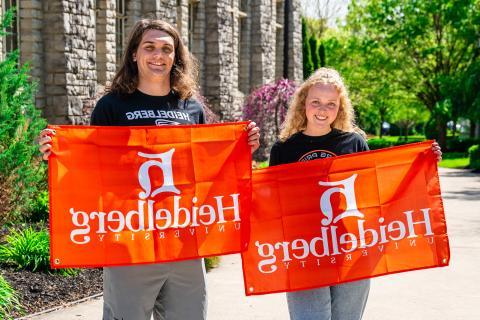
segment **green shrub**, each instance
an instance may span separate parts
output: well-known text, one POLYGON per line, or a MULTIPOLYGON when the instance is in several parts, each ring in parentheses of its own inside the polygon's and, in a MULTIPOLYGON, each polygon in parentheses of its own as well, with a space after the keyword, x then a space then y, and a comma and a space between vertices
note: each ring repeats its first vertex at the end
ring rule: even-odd
POLYGON ((372 150, 380 149, 394 146, 398 146, 410 143, 420 142, 425 140, 422 135, 421 137, 415 136, 417 137, 409 137, 407 141, 403 140, 400 139, 403 137, 398 137, 398 140, 394 137, 390 137, 390 139, 384 138, 373 138, 368 140, 368 145, 371 151, 372 150), (391 139, 394 138, 394 140, 391 139))
POLYGON ((372 150, 381 149, 393 146, 395 142, 386 140, 386 139, 375 138, 373 139, 369 139, 368 141, 368 145, 371 151, 372 150))
POLYGON ((7 244, 0 246, 0 260, 5 263, 9 263, 14 265, 18 268, 33 271, 45 271, 49 269, 49 237, 46 231, 36 231, 30 227, 24 230, 18 231, 11 229, 7 239, 7 244))
POLYGON ((470 147, 468 151, 469 153, 469 157, 470 165, 469 163, 470 168, 476 170, 480 170, 480 145, 474 145, 470 147))
MULTIPOLYGON (((6 244, 0 246, 0 262, 13 265, 17 268, 31 271, 52 272, 50 268, 50 243, 49 234, 44 230, 37 231, 30 227, 19 232, 13 229, 12 228, 6 239, 6 244)), ((55 272, 64 275, 73 275, 77 274, 77 270, 73 269, 55 269, 55 272)))
POLYGON ((310 47, 310 51, 313 67, 314 70, 318 69, 320 66, 320 59, 318 51, 318 47, 319 47, 317 36, 313 35, 308 38, 308 43, 310 47))
POLYGON ((454 138, 449 138, 447 141, 447 150, 450 152, 459 152, 466 153, 472 145, 480 144, 480 140, 471 138, 456 137, 454 138))
POLYGON ((22 310, 18 295, 15 291, 5 279, 0 275, 0 319, 13 319, 10 315, 14 311, 20 311, 22 310))
MULTIPOLYGON (((41 163, 37 145, 35 141, 41 129, 46 126, 46 122, 40 115, 34 104, 35 85, 30 80, 29 69, 28 65, 18 65, 18 50, 6 55, 6 60, 0 60, 0 224, 22 220, 30 215, 35 198, 41 191, 46 190, 47 183, 46 176, 46 165, 41 163)), ((6 34, 5 27, 11 23, 14 11, 10 10, 5 13, 0 29, 0 35, 6 34)))
POLYGON ((29 219, 30 222, 36 222, 47 221, 49 218, 49 193, 46 191, 41 191, 35 198, 32 205, 32 211, 30 216, 29 219))
POLYGON ((436 122, 434 118, 432 117, 425 123, 424 132, 424 133, 427 139, 437 139, 438 141, 438 132, 436 126, 436 122))
POLYGON ((302 18, 302 46, 303 60, 302 58, 303 64, 303 75, 304 79, 306 79, 313 73, 314 69, 312 58, 311 50, 309 42, 309 38, 307 32, 307 23, 305 19, 306 18, 302 18))

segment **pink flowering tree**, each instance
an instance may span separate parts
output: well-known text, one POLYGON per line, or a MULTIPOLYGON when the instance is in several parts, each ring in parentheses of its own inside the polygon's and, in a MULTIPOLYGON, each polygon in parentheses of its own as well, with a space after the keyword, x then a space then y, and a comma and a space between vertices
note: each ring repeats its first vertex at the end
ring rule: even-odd
POLYGON ((260 147, 254 155, 254 160, 263 161, 268 159, 270 148, 277 139, 280 132, 282 123, 283 123, 290 100, 297 86, 293 81, 286 79, 281 79, 274 83, 263 85, 252 92, 247 98, 243 108, 243 119, 255 121, 261 130, 260 147))

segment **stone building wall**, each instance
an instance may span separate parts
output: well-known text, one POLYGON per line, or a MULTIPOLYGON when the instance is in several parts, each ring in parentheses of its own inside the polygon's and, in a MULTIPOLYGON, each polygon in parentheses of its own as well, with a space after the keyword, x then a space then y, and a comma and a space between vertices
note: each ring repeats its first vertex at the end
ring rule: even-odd
POLYGON ((115 34, 116 0, 97 0, 98 7, 95 8, 96 14, 96 62, 97 80, 99 84, 104 85, 108 84, 113 79, 116 68, 116 39, 115 34))
POLYGON ((189 4, 189 11, 190 17, 188 21, 189 35, 188 45, 190 51, 198 61, 199 73, 199 80, 200 90, 201 94, 205 95, 206 77, 206 73, 204 61, 205 57, 206 43, 205 39, 206 29, 205 1, 191 1, 189 4))
POLYGON ((176 25, 182 37, 184 44, 188 46, 188 26, 189 18, 188 14, 189 14, 188 10, 189 0, 178 0, 177 4, 176 15, 177 18, 176 25))
MULTIPOLYGON (((44 43, 43 68, 44 73, 40 79, 45 88, 45 105, 44 114, 51 123, 65 123, 69 121, 68 114, 68 99, 66 85, 66 75, 67 71, 66 64, 67 59, 65 53, 66 38, 63 12, 64 14, 63 1, 48 0, 43 2, 43 13, 42 42, 44 43)), ((24 59, 28 60, 30 57, 26 56, 24 59)))
POLYGON ((239 63, 238 72, 239 76, 238 81, 238 88, 240 92, 244 95, 248 95, 251 89, 251 65, 252 67, 251 58, 251 45, 252 41, 251 24, 251 17, 252 13, 251 0, 239 0, 239 9, 244 15, 239 18, 239 35, 238 56, 239 63))
POLYGON ((145 16, 144 15, 142 11, 142 2, 140 1, 126 1, 126 12, 125 27, 126 31, 131 30, 136 21, 137 21, 145 16))
POLYGON ((284 22, 285 24, 284 17, 284 0, 275 0, 276 21, 275 30, 275 35, 276 39, 275 44, 275 80, 280 79, 284 77, 284 63, 283 59, 284 55, 284 22))
MULTIPOLYGON (((64 73, 56 73, 46 80, 48 99, 53 99, 52 103, 47 102, 47 106, 53 106, 59 109, 63 107, 69 122, 73 124, 83 124, 89 122, 89 115, 84 113, 84 104, 96 95, 97 83, 96 60, 95 4, 94 0, 83 1, 69 0, 58 1, 62 6, 63 12, 61 13, 64 33, 62 41, 56 41, 55 54, 64 56, 65 60, 64 73), (49 94, 48 90, 51 78, 53 78, 53 83, 57 89, 66 88, 66 94, 59 97, 53 97, 49 94)), ((64 122, 61 117, 59 121, 64 122)))
POLYGON ((301 5, 299 1, 291 0, 291 9, 289 13, 289 21, 290 25, 289 30, 289 52, 288 56, 289 62, 288 78, 299 83, 303 81, 303 59, 302 46, 301 23, 301 5))
POLYGON ((30 0, 28 1, 20 1, 19 5, 20 27, 21 40, 19 44, 20 56, 20 63, 24 63, 29 62, 31 66, 31 73, 33 80, 38 83, 36 99, 36 103, 37 107, 42 108, 45 106, 45 97, 46 99, 45 89, 43 81, 43 76, 45 72, 43 61, 44 61, 44 44, 42 40, 43 24, 44 23, 42 1, 38 0, 30 0))
POLYGON ((251 42, 251 61, 252 65, 251 70, 251 75, 250 88, 258 87, 262 84, 271 82, 274 80, 275 64, 272 60, 275 56, 275 24, 276 22, 275 15, 276 9, 272 10, 272 0, 252 0, 251 11, 252 11, 251 24, 251 38, 256 40, 251 42))
MULTIPOLYGON (((118 54, 121 50, 128 32, 136 21, 143 17, 153 17, 166 20, 177 26, 185 42, 199 62, 201 93, 207 98, 213 109, 226 121, 240 118, 243 101, 253 88, 283 77, 283 64, 284 0, 19 0, 21 62, 31 62, 33 77, 38 83, 37 105, 42 108, 50 123, 88 123, 90 109, 102 86, 112 80, 118 63, 118 54)), ((289 46, 289 78, 298 81, 302 80, 300 0, 290 0, 292 4, 289 14, 290 23, 289 46)))

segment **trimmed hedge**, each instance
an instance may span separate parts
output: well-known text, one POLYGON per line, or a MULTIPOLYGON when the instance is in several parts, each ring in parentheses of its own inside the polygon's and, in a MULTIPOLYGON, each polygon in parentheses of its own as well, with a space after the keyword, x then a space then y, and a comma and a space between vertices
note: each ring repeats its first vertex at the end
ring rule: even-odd
POLYGON ((473 145, 468 149, 470 165, 470 168, 476 170, 480 170, 480 145, 473 145))
POLYGON ((393 141, 382 138, 383 139, 377 138, 372 138, 374 139, 369 139, 367 142, 370 149, 371 150, 381 149, 396 146, 423 141, 425 139, 410 139, 407 141, 401 140, 393 141))
POLYGON ((455 138, 451 138, 447 140, 447 148, 448 152, 460 152, 467 153, 469 149, 471 146, 480 144, 480 140, 479 139, 467 138, 461 138, 457 137, 455 138))

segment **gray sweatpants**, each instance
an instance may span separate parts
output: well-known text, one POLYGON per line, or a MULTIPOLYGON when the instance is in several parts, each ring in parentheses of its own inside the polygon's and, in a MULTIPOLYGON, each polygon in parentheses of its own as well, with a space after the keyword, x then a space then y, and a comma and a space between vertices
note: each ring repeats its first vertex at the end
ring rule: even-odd
POLYGON ((104 299, 103 320, 150 320, 153 312, 154 320, 205 320, 207 302, 205 278, 205 271, 203 259, 134 266, 112 267, 104 268, 103 275, 104 299))

